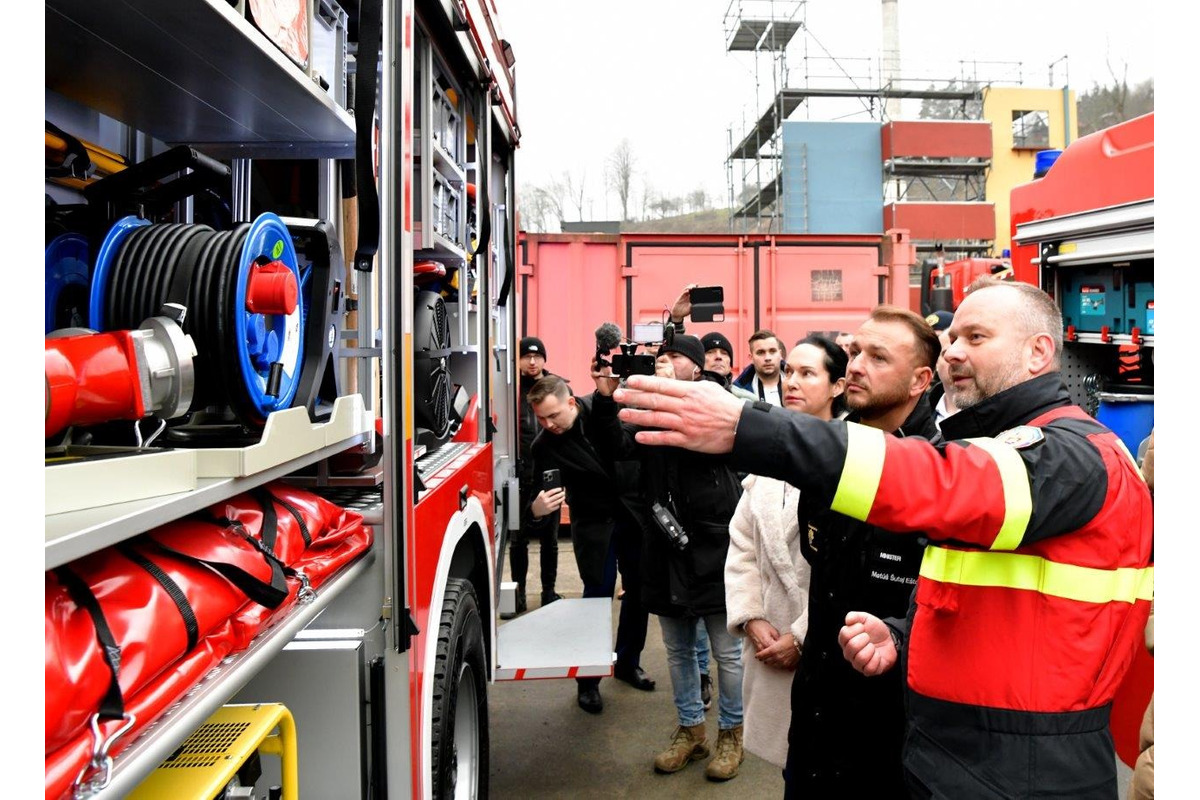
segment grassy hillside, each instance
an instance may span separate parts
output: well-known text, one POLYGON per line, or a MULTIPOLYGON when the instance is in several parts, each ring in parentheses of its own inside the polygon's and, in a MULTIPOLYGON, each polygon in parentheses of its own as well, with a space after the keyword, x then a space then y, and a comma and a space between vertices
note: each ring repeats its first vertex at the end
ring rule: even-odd
POLYGON ((757 230, 750 220, 736 219, 730 227, 730 209, 707 209, 689 214, 650 220, 624 222, 621 227, 622 231, 631 232, 670 233, 736 233, 765 231, 768 220, 761 220, 757 230))

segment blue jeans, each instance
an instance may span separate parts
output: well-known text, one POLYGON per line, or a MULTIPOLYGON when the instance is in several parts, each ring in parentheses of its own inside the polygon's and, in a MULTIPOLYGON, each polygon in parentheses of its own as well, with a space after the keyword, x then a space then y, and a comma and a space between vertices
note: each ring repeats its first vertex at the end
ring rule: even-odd
POLYGON ((705 624, 703 620, 697 618, 696 657, 699 669, 702 674, 709 674, 709 658, 710 646, 705 624))
MULTIPOLYGON (((663 641, 666 650, 674 700, 680 725, 688 727, 701 724, 705 721, 700 685, 700 672, 696 656, 697 617, 659 617, 663 641)), ((726 613, 706 615, 702 618, 711 644, 713 657, 717 663, 718 715, 718 730, 725 730, 741 725, 743 721, 742 687, 743 673, 741 642, 726 630, 726 613)))

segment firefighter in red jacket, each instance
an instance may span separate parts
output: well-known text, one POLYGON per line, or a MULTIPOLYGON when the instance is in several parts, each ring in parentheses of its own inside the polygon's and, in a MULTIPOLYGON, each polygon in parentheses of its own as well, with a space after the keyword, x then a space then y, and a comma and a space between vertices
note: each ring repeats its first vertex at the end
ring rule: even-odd
POLYGON ((947 355, 958 414, 946 420, 941 442, 891 438, 849 422, 815 420, 760 404, 740 403, 699 386, 632 378, 616 399, 633 407, 620 412, 628 422, 663 430, 638 434, 643 443, 680 446, 707 452, 732 452, 732 467, 789 481, 841 513, 896 532, 922 533, 929 541, 907 620, 883 620, 853 611, 839 635, 846 658, 867 675, 901 667, 907 688, 906 780, 914 797, 993 798, 1040 795, 1080 798, 1117 797, 1115 756, 1108 724, 1112 697, 1133 660, 1153 599, 1151 498, 1132 458, 1117 436, 1072 404, 1059 373, 1062 318, 1052 298, 1029 284, 977 281, 955 314, 947 355))

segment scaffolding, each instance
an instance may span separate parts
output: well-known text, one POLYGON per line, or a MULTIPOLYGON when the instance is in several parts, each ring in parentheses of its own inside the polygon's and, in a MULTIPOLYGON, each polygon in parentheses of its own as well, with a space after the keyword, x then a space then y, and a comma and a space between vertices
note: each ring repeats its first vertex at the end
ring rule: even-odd
MULTIPOLYGON (((833 119, 864 114, 882 124, 888 122, 902 100, 920 100, 940 104, 944 119, 981 120, 983 89, 994 84, 1023 84, 1019 62, 957 61, 898 72, 899 52, 883 53, 879 59, 833 57, 807 26, 805 0, 731 0, 723 18, 727 52, 752 54, 756 107, 765 89, 770 99, 762 113, 729 126, 726 168, 731 230, 780 232, 785 206, 783 159, 783 123, 800 108, 810 118, 813 99, 841 100, 850 110, 833 119)), ((959 162, 931 159, 894 160, 884 164, 882 195, 890 201, 916 196, 932 200, 982 201, 988 163, 978 160, 959 162)))
POLYGON ((729 208, 734 209, 730 221, 732 231, 740 219, 742 233, 751 231, 750 219, 756 220, 753 230, 777 231, 782 209, 777 201, 781 195, 782 122, 797 107, 783 94, 788 82, 787 48, 799 30, 805 27, 805 0, 731 0, 724 16, 724 28, 727 51, 731 53, 749 53, 752 57, 755 105, 765 88, 769 90, 772 102, 756 123, 752 124, 735 146, 733 139, 734 127, 728 129, 730 155, 726 162, 729 208))

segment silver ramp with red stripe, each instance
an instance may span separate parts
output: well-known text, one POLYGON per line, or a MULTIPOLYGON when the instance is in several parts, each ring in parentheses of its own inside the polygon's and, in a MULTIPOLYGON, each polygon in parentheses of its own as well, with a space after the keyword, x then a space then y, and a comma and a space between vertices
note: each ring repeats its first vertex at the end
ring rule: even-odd
POLYGON ((612 598, 563 599, 526 613, 498 627, 496 680, 516 680, 611 676, 614 659, 612 621, 612 598))

